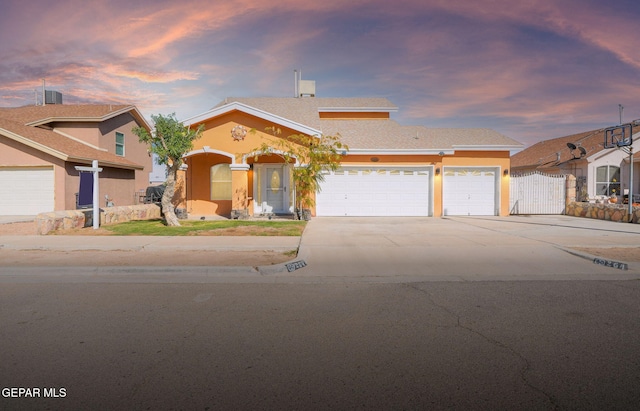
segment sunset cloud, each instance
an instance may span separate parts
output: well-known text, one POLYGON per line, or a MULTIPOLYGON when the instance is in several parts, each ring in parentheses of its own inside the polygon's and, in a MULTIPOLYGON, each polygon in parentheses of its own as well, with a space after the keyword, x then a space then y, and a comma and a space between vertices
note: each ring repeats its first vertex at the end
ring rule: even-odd
POLYGON ((302 69, 305 78, 316 80, 319 96, 385 96, 401 108, 394 117, 403 123, 431 126, 489 127, 527 144, 546 138, 612 124, 617 120, 617 104, 624 104, 626 121, 640 117, 640 105, 634 97, 640 89, 640 60, 638 35, 632 32, 640 13, 633 0, 615 0, 605 3, 593 0, 534 0, 523 2, 504 0, 453 1, 447 0, 371 0, 343 1, 283 0, 276 2, 252 0, 204 1, 127 1, 121 0, 82 2, 63 0, 56 2, 8 0, 0 16, 0 106, 32 105, 35 91, 45 77, 48 87, 63 92, 65 102, 124 102, 138 105, 144 114, 175 112, 183 119, 207 110, 227 96, 292 96, 293 69, 302 69))

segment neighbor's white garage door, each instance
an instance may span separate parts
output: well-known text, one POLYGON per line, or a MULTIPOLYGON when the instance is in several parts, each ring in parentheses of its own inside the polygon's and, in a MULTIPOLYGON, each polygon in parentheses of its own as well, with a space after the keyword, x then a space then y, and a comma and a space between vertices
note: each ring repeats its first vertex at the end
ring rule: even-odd
POLYGON ((327 173, 321 190, 316 199, 316 215, 321 216, 428 216, 430 211, 430 170, 425 168, 371 167, 344 167, 335 172, 327 173))
POLYGON ((0 215, 33 215, 54 210, 54 168, 24 167, 0 167, 0 215))
POLYGON ((497 215, 497 205, 496 190, 498 169, 492 168, 456 168, 446 167, 443 173, 443 215, 462 215, 466 216, 481 215, 497 215))

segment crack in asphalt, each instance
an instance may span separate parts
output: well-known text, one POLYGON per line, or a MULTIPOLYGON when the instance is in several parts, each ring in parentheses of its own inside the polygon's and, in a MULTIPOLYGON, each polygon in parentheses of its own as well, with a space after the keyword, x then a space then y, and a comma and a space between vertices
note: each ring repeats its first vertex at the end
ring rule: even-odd
POLYGON ((546 397, 554 409, 559 409, 560 407, 555 401, 552 395, 528 381, 525 374, 531 369, 531 365, 528 359, 520 353, 511 347, 497 340, 486 335, 481 332, 461 323, 461 316, 457 314, 447 307, 435 302, 432 295, 427 291, 420 288, 415 284, 407 283, 405 286, 421 293, 428 297, 429 303, 445 312, 456 319, 456 326, 480 337, 490 344, 507 351, 519 359, 524 364, 519 372, 520 378, 524 385, 546 397))

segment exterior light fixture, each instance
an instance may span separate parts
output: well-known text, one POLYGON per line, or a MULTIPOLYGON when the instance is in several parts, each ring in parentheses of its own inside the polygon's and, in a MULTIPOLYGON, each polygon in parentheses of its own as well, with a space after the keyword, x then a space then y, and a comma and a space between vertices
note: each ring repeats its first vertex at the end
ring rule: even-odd
POLYGON ((435 173, 436 175, 440 175, 441 170, 439 167, 435 169, 435 173))
POLYGON ((503 175, 506 176, 510 175, 509 174, 509 170, 507 169, 506 169, 503 171, 503 175))

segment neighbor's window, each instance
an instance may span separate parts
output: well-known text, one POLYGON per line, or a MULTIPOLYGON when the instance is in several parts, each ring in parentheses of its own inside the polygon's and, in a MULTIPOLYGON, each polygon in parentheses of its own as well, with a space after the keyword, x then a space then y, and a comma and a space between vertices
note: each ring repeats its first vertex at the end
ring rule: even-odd
POLYGON ((601 166, 596 169, 596 195, 605 195, 609 196, 616 195, 620 195, 620 168, 616 166, 601 166))
POLYGON ((119 156, 124 156, 125 154, 125 149, 124 134, 116 131, 116 135, 115 154, 119 156))
POLYGON ((211 196, 211 200, 232 200, 232 182, 230 166, 229 164, 219 164, 211 167, 210 172, 211 196))

